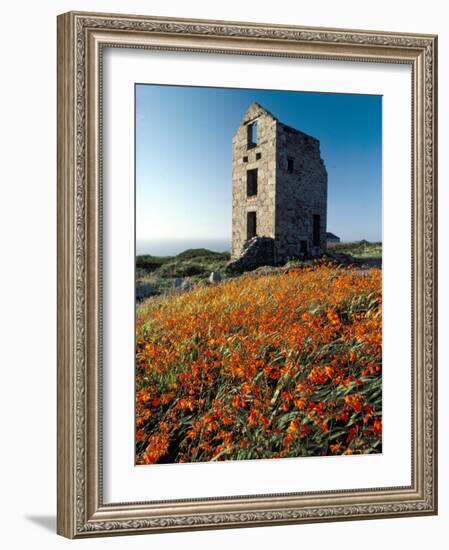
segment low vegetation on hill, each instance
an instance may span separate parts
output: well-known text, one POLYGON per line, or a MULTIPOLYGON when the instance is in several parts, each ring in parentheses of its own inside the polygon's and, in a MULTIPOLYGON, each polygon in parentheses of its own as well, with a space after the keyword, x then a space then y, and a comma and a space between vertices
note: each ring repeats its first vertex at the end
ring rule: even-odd
POLYGON ((176 279, 181 279, 188 278, 189 282, 194 285, 206 281, 212 271, 224 273, 226 264, 230 261, 230 254, 227 252, 220 253, 201 248, 199 249, 189 249, 175 256, 169 256, 161 257, 149 255, 136 256, 136 289, 138 294, 140 288, 142 292, 142 297, 167 293, 174 288, 174 283, 176 279))
MULTIPOLYGON (((136 259, 136 295, 138 299, 170 293, 175 287, 175 280, 180 279, 187 280, 190 286, 204 285, 212 272, 219 272, 224 279, 231 275, 225 271, 226 266, 230 259, 229 252, 216 252, 202 248, 197 249, 189 249, 175 256, 138 255, 136 259)), ((339 263, 339 258, 346 263, 363 264, 381 266, 382 243, 371 243, 365 240, 350 243, 341 243, 328 245, 329 256, 339 263)), ((313 262, 300 262, 293 260, 288 265, 307 265, 313 262)))
POLYGON ((353 260, 357 262, 375 260, 381 260, 382 256, 382 242, 371 242, 364 240, 359 241, 344 243, 336 243, 328 244, 328 250, 330 254, 335 253, 348 255, 353 260))
MULTIPOLYGON (((311 456, 381 452, 382 412, 381 364, 382 354, 382 323, 381 270, 376 268, 365 270, 321 262, 311 265, 247 274, 212 285, 199 285, 186 292, 176 292, 144 300, 137 305, 136 326, 136 462, 140 464, 311 456)), ((190 254, 166 260, 153 270, 179 274, 188 261, 211 272, 228 259, 224 256, 190 254)))

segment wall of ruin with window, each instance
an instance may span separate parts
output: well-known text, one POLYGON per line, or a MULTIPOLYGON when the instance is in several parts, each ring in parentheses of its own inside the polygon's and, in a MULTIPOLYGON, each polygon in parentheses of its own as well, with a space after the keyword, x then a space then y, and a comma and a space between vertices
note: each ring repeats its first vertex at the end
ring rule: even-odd
POLYGON ((320 154, 320 144, 318 139, 278 122, 276 145, 277 154, 276 171, 276 199, 275 250, 278 258, 295 257, 304 253, 308 256, 320 255, 326 248, 327 192, 327 172, 320 154))
POLYGON ((232 206, 233 212, 232 235, 232 258, 239 256, 247 239, 255 235, 274 237, 275 225, 275 163, 276 119, 256 104, 252 104, 246 113, 242 122, 233 139, 232 146, 233 151, 232 170, 232 206))
POLYGON ((322 254, 326 247, 327 189, 327 173, 320 155, 320 145, 318 140, 304 133, 280 123, 273 115, 254 102, 245 114, 244 118, 233 139, 232 186, 232 258, 240 257, 247 240, 257 235, 274 238, 275 261, 283 262, 289 258, 316 256, 322 254))

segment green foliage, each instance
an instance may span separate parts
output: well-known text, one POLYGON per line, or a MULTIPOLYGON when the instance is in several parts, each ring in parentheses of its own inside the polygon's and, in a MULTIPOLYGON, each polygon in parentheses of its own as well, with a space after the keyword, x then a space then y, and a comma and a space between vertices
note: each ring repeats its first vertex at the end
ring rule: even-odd
POLYGON ((161 267, 165 263, 169 261, 172 257, 160 257, 149 255, 141 255, 136 257, 136 268, 144 270, 150 272, 155 270, 161 267))
POLYGON ((205 266, 200 265, 195 263, 185 262, 171 261, 160 267, 158 274, 162 277, 167 278, 187 277, 204 274, 206 270, 205 266))
POLYGON ((216 271, 221 272, 224 276, 224 270, 226 265, 230 258, 229 252, 216 252, 201 248, 197 249, 189 249, 175 256, 168 256, 160 257, 149 255, 136 256, 136 283, 139 285, 146 284, 150 284, 154 290, 155 295, 165 294, 173 290, 175 280, 179 278, 188 279, 190 283, 197 284, 206 281, 212 271, 216 271))
POLYGON ((371 242, 364 240, 360 241, 358 241, 343 243, 332 243, 327 246, 329 252, 334 252, 340 254, 345 254, 356 260, 365 260, 382 259, 382 242, 371 242))
POLYGON ((176 258, 182 260, 190 259, 195 258, 195 259, 200 258, 214 260, 220 259, 222 260, 229 261, 231 255, 227 252, 221 252, 223 253, 213 251, 203 248, 197 249, 188 249, 177 255, 176 258))
MULTIPOLYGON (((230 252, 217 252, 202 248, 186 250, 175 256, 163 256, 141 255, 136 257, 136 285, 151 285, 152 291, 152 296, 164 295, 173 291, 175 280, 180 278, 187 279, 193 286, 206 283, 211 272, 220 272, 223 279, 233 276, 226 272, 226 266, 230 259, 230 252)), ((341 243, 328 245, 328 251, 331 258, 333 253, 345 255, 349 263, 360 264, 366 263, 374 265, 380 265, 382 254, 382 243, 373 243, 363 240, 351 243, 341 243)), ((265 266, 255 270, 255 274, 266 274, 300 266, 313 265, 311 261, 303 261, 291 260, 285 265, 277 268, 265 266)))

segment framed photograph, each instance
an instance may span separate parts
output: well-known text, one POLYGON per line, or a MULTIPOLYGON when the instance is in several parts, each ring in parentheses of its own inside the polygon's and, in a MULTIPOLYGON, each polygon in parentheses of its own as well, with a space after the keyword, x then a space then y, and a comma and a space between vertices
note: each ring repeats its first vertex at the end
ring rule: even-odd
POLYGON ((58 17, 58 533, 69 538, 169 531, 437 514, 436 361, 436 145, 437 37, 428 35, 72 12, 58 17))

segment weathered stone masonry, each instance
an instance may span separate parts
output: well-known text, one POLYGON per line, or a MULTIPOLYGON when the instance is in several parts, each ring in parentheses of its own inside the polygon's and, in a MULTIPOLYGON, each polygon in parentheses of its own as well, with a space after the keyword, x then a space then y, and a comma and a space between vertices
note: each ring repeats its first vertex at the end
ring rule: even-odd
POLYGON ((320 145, 317 139, 279 122, 274 116, 257 103, 253 103, 247 111, 233 139, 232 194, 232 258, 236 259, 242 254, 246 242, 256 235, 274 238, 274 263, 281 263, 290 258, 318 256, 324 252, 326 245, 327 191, 327 173, 320 155, 320 145))

